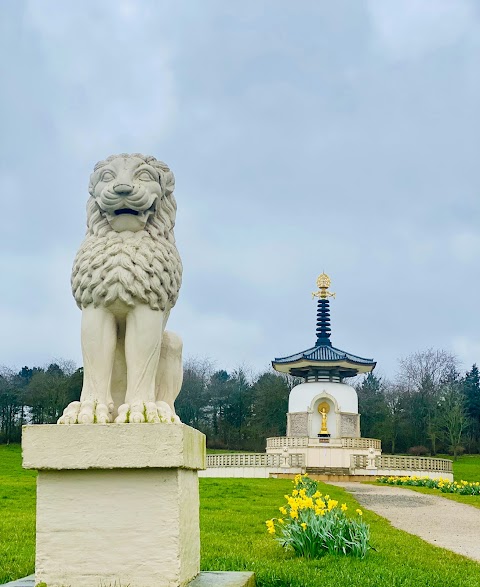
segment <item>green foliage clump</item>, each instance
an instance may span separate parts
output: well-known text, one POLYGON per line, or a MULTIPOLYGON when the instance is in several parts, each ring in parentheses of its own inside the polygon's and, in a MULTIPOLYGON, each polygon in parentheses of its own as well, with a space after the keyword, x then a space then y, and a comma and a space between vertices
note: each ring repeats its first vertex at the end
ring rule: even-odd
POLYGON ((284 547, 292 549, 296 555, 308 558, 319 558, 327 554, 338 555, 351 555, 360 558, 364 558, 371 547, 369 543, 369 526, 362 521, 363 512, 357 507, 356 512, 356 518, 347 517, 348 506, 344 502, 340 507, 338 500, 331 499, 329 494, 324 495, 319 491, 317 483, 306 475, 297 475, 294 480, 294 488, 291 495, 285 495, 288 504, 279 508, 283 517, 270 519, 266 522, 268 533, 276 535, 277 539, 284 547))
POLYGON ((451 481, 443 478, 433 479, 428 477, 406 476, 384 476, 377 479, 379 483, 391 485, 419 487, 426 487, 432 489, 436 489, 444 493, 453 493, 463 495, 476 496, 480 496, 480 482, 470 482, 463 480, 459 481, 451 481))

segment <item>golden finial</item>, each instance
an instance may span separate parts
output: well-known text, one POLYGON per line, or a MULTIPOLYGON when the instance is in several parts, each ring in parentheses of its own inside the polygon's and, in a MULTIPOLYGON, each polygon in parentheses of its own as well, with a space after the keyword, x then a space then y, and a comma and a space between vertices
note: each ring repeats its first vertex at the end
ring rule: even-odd
POLYGON ((323 272, 317 279, 316 283, 320 290, 312 293, 312 298, 317 297, 321 299, 326 299, 330 297, 336 298, 335 297, 336 294, 328 291, 328 289, 331 285, 331 281, 328 275, 323 272))

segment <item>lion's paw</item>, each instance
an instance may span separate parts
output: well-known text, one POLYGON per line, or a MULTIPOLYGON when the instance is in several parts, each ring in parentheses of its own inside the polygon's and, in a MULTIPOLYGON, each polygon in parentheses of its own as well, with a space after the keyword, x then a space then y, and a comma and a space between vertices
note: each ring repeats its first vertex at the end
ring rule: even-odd
POLYGON ((145 422, 152 423, 181 423, 179 418, 166 402, 161 401, 159 402, 134 402, 131 404, 122 404, 118 409, 118 415, 114 422, 118 423, 141 423, 145 422))
POLYGON ((167 403, 163 401, 156 402, 156 406, 160 421, 165 422, 165 421, 171 423, 179 424, 181 423, 180 419, 167 403))
POLYGON ((113 404, 108 405, 89 400, 86 400, 82 402, 78 401, 72 402, 64 409, 63 414, 57 421, 58 424, 90 424, 94 423, 105 424, 112 422, 113 404))

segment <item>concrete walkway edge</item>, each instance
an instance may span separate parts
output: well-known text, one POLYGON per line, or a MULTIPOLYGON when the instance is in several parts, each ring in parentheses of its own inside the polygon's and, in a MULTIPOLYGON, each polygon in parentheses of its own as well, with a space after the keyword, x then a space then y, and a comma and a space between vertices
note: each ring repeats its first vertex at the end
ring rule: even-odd
POLYGON ((390 521, 393 526, 417 536, 430 543, 478 561, 480 561, 480 509, 464 504, 452 501, 439 496, 424 494, 396 486, 380 486, 357 483, 340 482, 330 484, 346 489, 365 508, 371 510, 390 521))

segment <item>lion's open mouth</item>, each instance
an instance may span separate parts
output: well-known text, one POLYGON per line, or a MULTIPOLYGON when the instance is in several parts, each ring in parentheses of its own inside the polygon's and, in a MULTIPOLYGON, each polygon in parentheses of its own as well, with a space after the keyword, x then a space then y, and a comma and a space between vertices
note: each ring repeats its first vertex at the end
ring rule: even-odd
POLYGON ((118 215, 129 214, 138 216, 139 212, 131 209, 125 208, 123 209, 121 209, 115 210, 115 215, 118 215))

